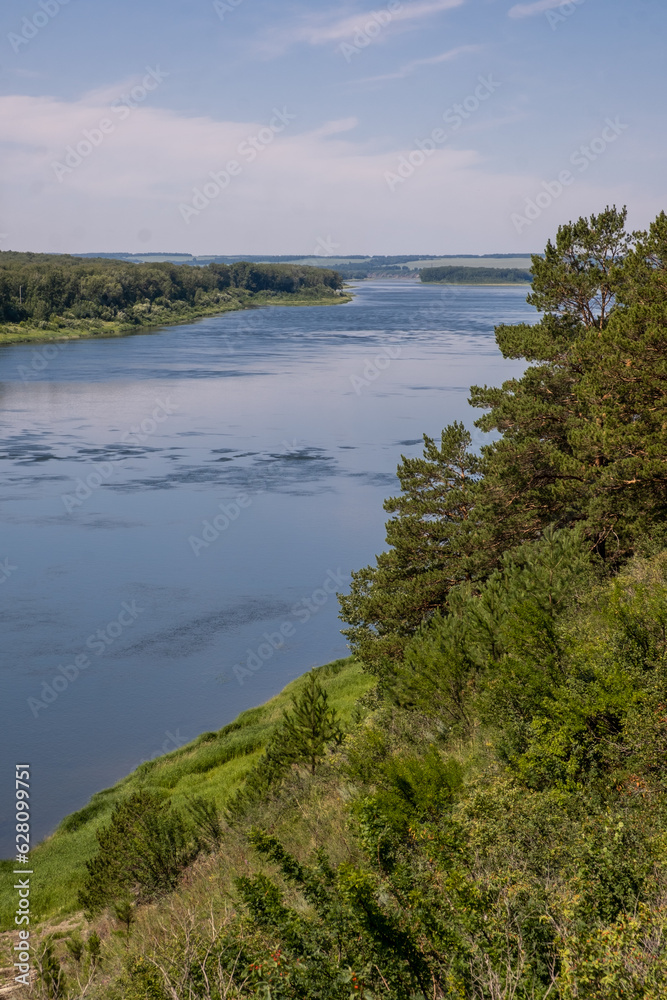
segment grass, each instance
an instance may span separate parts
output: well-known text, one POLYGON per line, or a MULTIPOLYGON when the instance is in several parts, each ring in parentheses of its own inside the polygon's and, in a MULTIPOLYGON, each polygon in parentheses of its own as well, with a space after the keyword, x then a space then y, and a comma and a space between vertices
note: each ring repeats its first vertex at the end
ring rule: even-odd
MULTIPOLYGON (((96 851, 96 830, 108 822, 112 809, 122 798, 142 788, 162 793, 176 805, 181 805, 193 794, 214 802, 220 810, 242 783, 246 775, 261 755, 292 696, 299 693, 306 680, 302 677, 292 682, 279 694, 264 705, 245 711, 233 722, 216 732, 205 732, 192 742, 166 755, 144 763, 117 784, 94 795, 85 807, 65 818, 55 832, 30 853, 32 920, 59 920, 78 910, 77 895, 85 869, 85 863, 96 851)), ((330 704, 336 709, 344 723, 348 722, 359 698, 373 686, 373 681, 353 659, 343 659, 318 668, 318 677, 328 694, 330 704)), ((4 877, 0 885, 0 930, 13 928, 17 898, 11 874, 15 866, 13 861, 1 861, 0 868, 4 877)))
POLYGON ((0 324, 0 344, 43 343, 98 337, 116 337, 151 332, 166 326, 188 324, 199 318, 264 306, 315 306, 337 304, 351 301, 351 293, 325 294, 315 296, 266 293, 254 293, 246 293, 245 297, 207 307, 186 307, 175 310, 156 308, 146 315, 146 321, 139 324, 97 320, 79 320, 60 318, 32 326, 25 324, 0 324))

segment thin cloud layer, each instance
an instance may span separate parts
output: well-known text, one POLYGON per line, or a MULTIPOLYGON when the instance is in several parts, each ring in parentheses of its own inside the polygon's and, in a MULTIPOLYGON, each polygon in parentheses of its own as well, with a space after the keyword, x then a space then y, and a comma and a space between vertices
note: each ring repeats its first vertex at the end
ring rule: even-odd
POLYGON ((90 95, 75 103, 48 97, 0 97, 4 129, 3 172, 7 209, 0 218, 0 230, 8 235, 2 248, 60 251, 136 249, 141 239, 146 249, 177 249, 197 253, 267 253, 314 253, 319 239, 330 235, 343 252, 399 253, 414 242, 415 220, 419 220, 418 242, 422 252, 485 252, 491 244, 510 250, 540 247, 560 219, 631 194, 607 187, 594 188, 586 177, 569 189, 553 213, 548 212, 529 230, 518 236, 509 220, 527 194, 540 188, 541 178, 492 170, 475 149, 457 149, 444 143, 426 153, 409 148, 379 148, 378 143, 358 138, 356 118, 323 122, 319 128, 304 130, 289 108, 270 109, 264 122, 218 121, 205 116, 189 117, 164 109, 140 106, 104 135, 100 123, 111 120, 108 103, 90 95), (183 205, 196 207, 184 219, 183 205), (55 163, 69 167, 58 172, 55 163))
POLYGON ((479 52, 482 47, 478 45, 464 45, 449 50, 435 56, 412 60, 394 72, 363 78, 355 82, 362 83, 379 82, 406 78, 422 67, 440 64, 450 61, 460 55, 479 52))
POLYGON ((359 32, 364 33, 370 24, 374 36, 377 28, 384 35, 409 28, 428 18, 464 5, 468 0, 388 0, 383 6, 369 10, 341 14, 341 7, 336 8, 326 13, 307 13, 284 30, 278 31, 274 28, 259 46, 260 51, 273 56, 283 53, 298 43, 316 46, 349 41, 359 32))
POLYGON ((508 12, 509 18, 527 18, 554 9, 565 6, 571 6, 572 0, 536 0, 536 2, 525 4, 515 4, 508 12))

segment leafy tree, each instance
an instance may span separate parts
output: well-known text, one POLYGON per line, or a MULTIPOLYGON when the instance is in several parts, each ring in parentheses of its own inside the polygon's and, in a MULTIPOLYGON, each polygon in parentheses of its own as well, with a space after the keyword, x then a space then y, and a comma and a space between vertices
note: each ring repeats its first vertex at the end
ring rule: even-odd
POLYGON ((591 556, 582 528, 555 530, 550 526, 539 541, 528 543, 506 552, 499 567, 483 584, 467 584, 450 591, 447 609, 422 628, 407 647, 403 661, 394 668, 388 695, 394 703, 440 717, 447 728, 470 732, 479 713, 478 693, 482 691, 487 713, 499 714, 507 726, 510 713, 542 697, 559 669, 555 624, 558 616, 586 597, 598 576, 597 560, 591 556))
POLYGON ((614 208, 560 227, 554 242, 548 241, 544 256, 532 258, 533 285, 528 301, 543 313, 537 323, 498 326, 495 337, 504 356, 531 361, 524 375, 495 388, 472 386, 471 404, 490 411, 476 422, 481 430, 501 435, 477 457, 469 453, 470 438, 459 423, 444 430, 440 449, 428 438, 423 459, 403 460, 398 472, 403 494, 385 503, 394 516, 387 524, 388 550, 377 557, 377 564, 353 574, 350 593, 339 598, 352 649, 372 672, 389 676, 417 630, 448 605, 452 592, 464 581, 481 582, 498 568, 506 552, 538 537, 551 525, 562 529, 581 523, 591 547, 613 567, 637 551, 667 543, 667 397, 663 392, 667 370, 667 216, 660 214, 647 233, 626 233, 626 211, 614 208))
POLYGON ((342 287, 341 275, 330 269, 299 265, 238 262, 230 265, 216 264, 199 267, 166 263, 134 263, 106 258, 79 258, 68 255, 51 255, 0 251, 0 337, 3 323, 65 324, 67 320, 120 321, 131 326, 145 323, 148 317, 158 318, 166 312, 178 312, 190 307, 203 308, 214 307, 234 298, 242 304, 257 292, 311 296, 332 295, 342 287))

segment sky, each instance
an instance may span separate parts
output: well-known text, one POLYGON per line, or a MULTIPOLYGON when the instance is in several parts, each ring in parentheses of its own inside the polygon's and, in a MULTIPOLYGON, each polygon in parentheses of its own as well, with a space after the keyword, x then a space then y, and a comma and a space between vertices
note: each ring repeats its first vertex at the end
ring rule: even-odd
POLYGON ((51 252, 185 252, 197 254, 439 254, 539 252, 561 223, 602 210, 607 204, 628 205, 631 228, 645 228, 665 205, 666 116, 664 54, 667 14, 665 0, 417 0, 274 2, 267 0, 4 0, 0 14, 0 249, 51 252))

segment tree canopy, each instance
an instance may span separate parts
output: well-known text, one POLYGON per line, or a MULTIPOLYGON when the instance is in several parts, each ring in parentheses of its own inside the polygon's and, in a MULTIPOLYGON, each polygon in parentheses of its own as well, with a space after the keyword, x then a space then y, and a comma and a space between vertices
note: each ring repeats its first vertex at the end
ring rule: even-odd
POLYGON ((221 295, 231 297, 238 292, 290 294, 306 294, 325 291, 332 293, 342 287, 342 280, 336 272, 327 268, 286 264, 238 262, 229 265, 216 263, 201 267, 167 263, 132 263, 106 258, 79 258, 67 255, 54 255, 0 251, 0 324, 27 322, 45 322, 57 317, 76 319, 121 320, 128 323, 145 321, 146 308, 152 306, 173 307, 200 306, 221 301, 221 295))
POLYGON ((374 670, 386 657, 397 659, 405 647, 406 638, 447 602, 448 591, 462 580, 483 581, 498 567, 505 551, 536 538, 548 527, 582 526, 587 543, 613 567, 651 544, 655 548, 664 542, 667 507, 667 337, 667 216, 662 212, 647 232, 627 233, 625 209, 614 208, 560 227, 554 242, 549 241, 543 256, 532 257, 533 284, 528 300, 540 313, 536 322, 496 327, 496 339, 504 357, 530 361, 523 375, 498 387, 472 386, 470 403, 487 412, 475 422, 481 431, 496 432, 497 438, 473 455, 463 426, 455 424, 444 430, 442 451, 427 439, 423 459, 403 459, 398 471, 403 496, 387 502, 386 508, 399 514, 387 524, 388 550, 377 557, 377 564, 354 573, 351 592, 341 598, 342 614, 353 649, 374 670), (448 479, 456 441, 458 467, 467 471, 448 479), (424 494, 415 477, 417 469, 419 483, 429 483, 430 494, 424 494))

